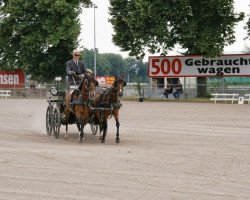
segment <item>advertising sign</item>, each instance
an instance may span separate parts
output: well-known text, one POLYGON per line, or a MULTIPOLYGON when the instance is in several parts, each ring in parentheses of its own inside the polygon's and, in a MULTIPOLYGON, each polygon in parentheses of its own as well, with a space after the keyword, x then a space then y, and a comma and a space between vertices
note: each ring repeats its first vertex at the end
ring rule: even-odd
POLYGON ((0 88, 23 88, 25 83, 25 81, 24 72, 21 70, 7 71, 9 70, 0 70, 0 88))
POLYGON ((250 54, 226 54, 228 55, 223 55, 219 57, 213 58, 208 58, 201 56, 194 55, 180 56, 155 56, 149 57, 149 61, 148 68, 149 77, 156 77, 154 78, 161 77, 209 77, 218 76, 218 74, 225 76, 250 76, 250 54))
POLYGON ((113 85, 111 84, 115 81, 115 77, 113 76, 97 76, 96 78, 99 84, 102 85, 113 85))

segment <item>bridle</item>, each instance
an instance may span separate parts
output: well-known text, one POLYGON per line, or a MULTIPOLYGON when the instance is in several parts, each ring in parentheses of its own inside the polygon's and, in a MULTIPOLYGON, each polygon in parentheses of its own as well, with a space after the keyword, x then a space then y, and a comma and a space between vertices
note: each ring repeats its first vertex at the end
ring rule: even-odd
POLYGON ((123 95, 123 91, 124 83, 125 83, 123 79, 117 79, 119 80, 115 80, 113 89, 116 91, 117 95, 118 96, 116 97, 121 96, 123 95))

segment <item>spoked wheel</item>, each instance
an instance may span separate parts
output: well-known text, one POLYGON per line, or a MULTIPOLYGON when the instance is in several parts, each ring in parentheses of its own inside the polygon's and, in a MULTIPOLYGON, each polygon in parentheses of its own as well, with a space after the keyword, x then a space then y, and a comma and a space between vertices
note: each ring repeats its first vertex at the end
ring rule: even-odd
POLYGON ((96 135, 98 130, 99 125, 96 125, 92 123, 90 124, 91 128, 91 131, 93 135, 96 135))
POLYGON ((46 127, 47 135, 51 135, 52 131, 52 106, 49 105, 47 108, 46 115, 46 127))
POLYGON ((54 138, 58 139, 60 131, 61 122, 61 118, 59 108, 57 107, 55 107, 53 111, 53 134, 54 138))

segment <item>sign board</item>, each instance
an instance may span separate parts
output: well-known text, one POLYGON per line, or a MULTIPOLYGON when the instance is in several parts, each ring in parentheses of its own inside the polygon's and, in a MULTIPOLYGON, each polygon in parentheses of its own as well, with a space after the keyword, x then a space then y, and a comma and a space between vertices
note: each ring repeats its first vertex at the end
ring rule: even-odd
POLYGON ((113 85, 111 84, 115 81, 115 77, 113 76, 97 76, 96 79, 100 85, 113 85))
POLYGON ((225 76, 250 76, 250 54, 226 54, 228 55, 223 55, 219 57, 213 58, 208 58, 201 56, 197 55, 177 56, 153 56, 149 57, 148 70, 149 77, 157 78, 162 77, 211 77, 218 76, 218 74, 225 76))
POLYGON ((0 88, 23 88, 25 83, 25 81, 24 72, 21 70, 7 71, 9 70, 0 70, 0 88))

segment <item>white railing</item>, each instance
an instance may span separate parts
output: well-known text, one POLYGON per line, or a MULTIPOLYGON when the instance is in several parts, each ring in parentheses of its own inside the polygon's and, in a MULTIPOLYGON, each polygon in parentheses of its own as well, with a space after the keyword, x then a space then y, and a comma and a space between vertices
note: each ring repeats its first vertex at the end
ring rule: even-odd
MULTIPOLYGON (((55 84, 50 84, 36 84, 34 89, 29 86, 31 85, 26 84, 21 87, 3 88, 0 87, 0 90, 9 90, 12 92, 7 95, 11 94, 11 98, 47 98, 49 94, 50 87, 57 85, 55 84)), ((207 83, 207 95, 214 94, 235 94, 239 94, 238 98, 239 97, 244 97, 244 102, 250 104, 250 97, 244 94, 250 94, 250 84, 246 86, 236 86, 232 88, 228 86, 228 88, 225 87, 223 91, 219 88, 213 87, 207 83)), ((156 86, 152 87, 148 84, 145 83, 141 85, 144 93, 144 97, 147 98, 161 99, 165 89, 165 87, 163 84, 159 84, 156 86)), ((181 96, 182 99, 191 99, 197 97, 197 85, 191 84, 187 84, 184 88, 183 84, 183 93, 181 96)), ((127 85, 124 89, 124 97, 137 97, 138 93, 136 84, 127 83, 127 85)), ((173 94, 169 94, 169 99, 174 99, 173 94)), ((236 96, 233 102, 236 103, 237 98, 236 96)), ((0 95, 5 98, 5 96, 0 95)), ((225 101, 225 98, 222 99, 225 101)), ((232 97, 227 97, 230 98, 232 97)))
POLYGON ((244 101, 246 101, 249 105, 250 103, 250 94, 245 94, 244 97, 244 101))
POLYGON ((210 94, 214 97, 210 98, 210 100, 214 101, 215 104, 217 101, 224 101, 225 103, 229 101, 230 101, 233 105, 234 101, 238 101, 239 99, 239 94, 234 94, 236 93, 231 94, 223 93, 217 93, 213 94, 210 94))
POLYGON ((8 96, 9 98, 11 91, 9 90, 0 90, 0 95, 3 99, 5 97, 6 100, 8 96))

